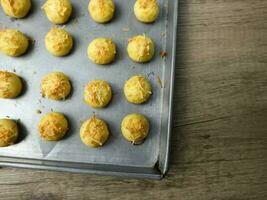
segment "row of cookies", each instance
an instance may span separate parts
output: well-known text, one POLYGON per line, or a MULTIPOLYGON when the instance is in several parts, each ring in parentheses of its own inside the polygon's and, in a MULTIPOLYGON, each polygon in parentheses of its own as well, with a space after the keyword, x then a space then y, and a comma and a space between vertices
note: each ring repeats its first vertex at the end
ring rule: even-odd
MULTIPOLYGON (((45 4, 42 7, 49 21, 55 24, 62 24, 66 23, 69 19, 72 13, 73 8, 71 2, 68 0, 47 0, 45 4)), ((106 23, 112 20, 116 9, 116 7, 113 0, 90 0, 88 6, 88 10, 92 19, 98 23, 106 23)), ((146 23, 150 23, 155 21, 159 14, 159 6, 156 0, 136 0, 134 7, 134 13, 137 19, 142 22, 146 23)), ((26 16, 29 12, 31 8, 31 0, 17 0, 13 1, 9 0, 1 0, 1 4, 4 12, 8 16, 16 18, 22 18, 26 16)))
MULTIPOLYGON (((40 137, 46 141, 58 141, 64 138, 69 130, 69 123, 66 117, 61 113, 56 112, 52 112, 43 116, 40 121, 38 125, 38 130, 40 137)), ((107 123, 103 120, 94 115, 84 122, 82 124, 80 128, 80 137, 83 143, 89 147, 93 147, 94 148, 103 146, 109 137, 109 129, 107 123)), ((134 144, 142 143, 144 139, 148 136, 149 130, 149 121, 144 115, 133 113, 124 117, 121 123, 121 132, 124 138, 128 141, 134 144)), ((16 121, 9 119, 0 119, 0 147, 4 147, 12 145, 16 143, 19 136, 19 127, 16 121)))
MULTIPOLYGON (((48 74, 42 79, 41 84, 41 92, 42 96, 52 100, 65 100, 71 92, 71 84, 69 79, 64 73, 60 72, 53 72, 48 74)), ((110 85, 107 81, 101 80, 92 80, 85 86, 84 93, 84 99, 85 103, 94 108, 103 108, 107 106, 111 100, 112 96, 112 90, 110 85)), ((132 77, 125 82, 124 89, 124 93, 127 100, 131 103, 137 104, 141 104, 145 102, 149 99, 152 94, 152 88, 150 83, 143 75, 137 75, 132 77)), ((15 98, 20 95, 23 87, 22 83, 21 78, 14 73, 5 71, 0 71, 0 98, 10 99, 15 98)))
MULTIPOLYGON (((29 40, 24 34, 17 30, 11 29, 4 29, 0 31, 0 51, 6 55, 15 57, 23 55, 27 51, 29 44, 29 40)), ((52 28, 47 34, 45 38, 45 44, 46 48, 52 55, 57 56, 64 56, 69 54, 73 47, 73 41, 72 37, 68 32, 61 28, 52 28)), ((87 52, 88 56, 90 60, 97 64, 108 64, 115 60, 116 52, 116 46, 112 39, 108 38, 96 38, 89 44, 87 52)), ((155 47, 154 43, 151 38, 145 35, 138 35, 129 39, 127 49, 128 54, 131 59, 136 62, 147 62, 151 60, 155 53, 155 47)))
MULTIPOLYGON (((54 113, 49 113, 42 118, 38 126, 39 133, 42 138, 49 141, 56 141, 62 139, 69 129, 68 121, 63 114, 52 112, 54 113)), ((50 99, 59 100, 66 98, 70 92, 71 88, 70 82, 67 76, 60 72, 55 72, 45 76, 42 80, 41 87, 41 91, 43 95, 50 99)), ((98 147, 103 145, 109 136, 109 132, 106 124, 104 121, 93 116, 93 117, 84 122, 80 131, 81 140, 87 145, 93 147, 98 147)), ((124 137, 129 141, 133 143, 140 143, 147 137, 149 130, 149 123, 146 117, 142 115, 134 113, 126 116, 123 120, 121 126, 121 130, 124 137)), ((84 99, 87 104, 94 108, 101 108, 106 106, 109 102, 111 100, 112 94, 110 85, 106 81, 98 80, 94 80, 87 84, 84 91, 84 99)), ((146 101, 152 93, 150 82, 142 76, 134 76, 125 82, 124 91, 126 97, 129 102, 138 104, 146 101)), ((13 73, 0 71, 0 98, 14 98, 19 95, 23 86, 20 78, 13 73)), ((2 119, 0 122, 0 146, 8 146, 15 143, 17 139, 19 131, 15 122, 9 119, 2 119)))

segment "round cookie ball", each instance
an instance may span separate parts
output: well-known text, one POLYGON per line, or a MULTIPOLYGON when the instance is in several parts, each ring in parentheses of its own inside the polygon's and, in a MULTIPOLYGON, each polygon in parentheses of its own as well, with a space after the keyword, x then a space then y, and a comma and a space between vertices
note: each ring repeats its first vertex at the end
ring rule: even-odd
POLYGON ((142 63, 150 61, 154 55, 155 51, 155 48, 154 43, 151 38, 150 38, 145 35, 139 35, 129 39, 128 44, 127 51, 130 58, 134 61, 140 63, 142 63))
POLYGON ((133 144, 137 144, 142 142, 147 136, 149 132, 149 122, 146 118, 146 117, 140 114, 132 113, 134 114, 130 114, 125 117, 124 118, 121 124, 121 128, 122 134, 126 140, 132 142, 133 144))
POLYGON ((159 6, 157 0, 137 0, 135 4, 134 5, 134 13, 137 19, 142 22, 146 23, 150 23, 155 21, 157 18, 159 14, 159 6))
POLYGON ((48 99, 57 100, 64 100, 70 93, 71 89, 71 85, 69 79, 64 73, 60 72, 55 72, 48 74, 42 79, 41 84, 41 93, 43 97, 47 97, 48 99))
POLYGON ((112 97, 112 91, 110 86, 106 81, 102 80, 94 80, 90 82, 85 86, 84 95, 84 101, 89 105, 94 108, 101 108, 106 107, 109 103, 112 97))
POLYGON ((45 12, 47 17, 49 20, 50 21, 55 24, 63 24, 67 22, 72 12, 72 6, 69 0, 47 0, 47 1, 42 7, 42 8, 45 12))
POLYGON ((108 64, 114 61, 116 53, 116 46, 113 42, 112 39, 104 38, 99 38, 95 39, 89 44, 88 49, 88 56, 90 60, 97 64, 108 64))
POLYGON ((90 0, 88 7, 88 10, 93 20, 99 23, 105 23, 111 20, 113 17, 115 10, 115 5, 113 1, 114 0, 90 0))
POLYGON ((45 140, 50 141, 56 141, 60 140, 64 137, 68 130, 69 129, 68 122, 64 115, 60 113, 55 112, 51 112, 44 116, 42 118, 38 125, 38 130, 41 137, 42 138, 45 140))
POLYGON ((45 38, 45 45, 47 49, 52 55, 60 57, 69 54, 73 46, 73 40, 71 35, 63 29, 59 28, 52 28, 47 34, 45 38))
POLYGON ((107 124, 102 120, 94 116, 93 116, 82 124, 80 131, 80 137, 83 143, 88 146, 94 148, 102 146, 107 140, 109 136, 109 132, 107 124))
POLYGON ((124 93, 127 100, 132 103, 136 104, 140 104, 145 102, 149 99, 152 94, 152 88, 150 83, 144 76, 138 75, 139 76, 134 76, 127 80, 124 86, 124 93))
POLYGON ((8 119, 0 119, 0 147, 4 147, 9 146, 15 143, 17 140, 19 132, 18 131, 18 127, 16 122, 12 120, 8 119))
POLYGON ((7 16, 13 17, 16 18, 21 18, 25 17, 28 13, 31 7, 31 1, 29 0, 1 0, 1 3, 3 10, 7 16))
POLYGON ((9 72, 0 71, 0 98, 2 98, 11 99, 16 97, 21 93, 22 89, 22 82, 21 80, 16 74, 9 72))
POLYGON ((13 29, 4 29, 0 30, 0 52, 9 56, 16 57, 21 55, 25 53, 28 48, 29 44, 29 40, 28 39, 24 34, 17 30, 13 29))

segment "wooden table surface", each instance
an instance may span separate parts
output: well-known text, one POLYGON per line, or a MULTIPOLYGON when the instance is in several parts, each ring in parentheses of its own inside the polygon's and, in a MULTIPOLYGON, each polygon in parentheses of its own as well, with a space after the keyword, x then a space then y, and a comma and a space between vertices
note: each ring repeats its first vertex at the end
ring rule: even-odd
POLYGON ((128 179, 124 178, 42 171, 8 168, 0 168, 0 200, 57 200, 61 199, 74 200, 97 199, 146 199, 217 200, 267 200, 267 194, 267 0, 180 0, 178 40, 177 47, 176 84, 174 102, 173 131, 170 169, 166 178, 161 181, 128 179))

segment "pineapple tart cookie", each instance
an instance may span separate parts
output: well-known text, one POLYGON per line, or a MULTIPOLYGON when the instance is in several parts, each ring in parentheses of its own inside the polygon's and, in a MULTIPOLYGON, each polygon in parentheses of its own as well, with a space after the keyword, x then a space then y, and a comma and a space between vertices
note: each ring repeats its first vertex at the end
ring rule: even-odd
POLYGON ((111 100, 112 96, 112 90, 110 85, 106 81, 102 80, 94 80, 90 82, 85 86, 84 95, 84 101, 90 106, 94 108, 103 108, 107 106, 111 100))
POLYGON ((97 22, 98 23, 104 23, 108 22, 113 18, 115 10, 115 5, 113 1, 114 0, 90 0, 88 7, 88 10, 93 20, 97 22))
POLYGON ((152 94, 152 88, 150 83, 144 76, 138 75, 136 76, 134 76, 127 80, 124 86, 124 93, 126 98, 130 103, 139 104, 146 102, 150 97, 152 94))
POLYGON ((56 141, 60 140, 64 137, 67 132, 69 128, 68 122, 66 118, 63 114, 55 112, 51 112, 42 117, 38 125, 38 130, 41 137, 43 139, 47 141, 56 141))
POLYGON ((93 116, 83 123, 80 130, 80 137, 83 143, 88 146, 94 148, 103 146, 104 144, 107 140, 109 136, 109 132, 107 124, 102 120, 98 118, 95 116, 93 116))
POLYGON ((159 14, 159 6, 157 0, 136 0, 135 4, 134 5, 134 13, 137 19, 142 22, 146 23, 150 23, 154 22, 157 18, 159 14))
POLYGON ((20 56, 25 53, 28 48, 29 44, 29 39, 21 32, 17 30, 13 29, 0 29, 0 52, 1 52, 6 55, 14 57, 16 57, 20 56))
POLYGON ((49 21, 55 24, 62 24, 66 23, 69 19, 71 15, 72 11, 72 6, 70 1, 68 0, 47 0, 45 4, 42 7, 42 8, 46 14, 47 17, 49 21))
POLYGON ((61 28, 52 28, 47 34, 45 38, 45 45, 48 51, 49 52, 53 55, 58 57, 65 56, 69 54, 73 46, 73 41, 72 37, 68 32, 61 28))
POLYGON ((19 133, 17 123, 15 121, 8 119, 0 119, 0 147, 4 147, 9 146, 15 143, 17 140, 19 133))
POLYGON ((121 129, 123 137, 128 141, 132 142, 134 144, 138 144, 142 142, 148 136, 149 130, 149 122, 146 117, 140 114, 133 113, 126 116, 124 118, 121 124, 121 129))
POLYGON ((110 62, 114 61, 116 53, 116 46, 113 42, 112 39, 106 38, 96 38, 89 44, 88 49, 88 56, 90 60, 97 64, 103 64, 101 65, 112 63, 110 62))
POLYGON ((30 10, 31 6, 31 1, 29 0, 0 0, 1 1, 1 5, 5 14, 8 16, 15 18, 22 18, 26 16, 30 10))
POLYGON ((21 94, 22 88, 22 82, 20 78, 15 74, 10 72, 2 71, 0 71, 0 98, 11 99, 15 98, 21 94))
POLYGON ((152 40, 152 39, 145 35, 139 35, 134 37, 133 37, 128 40, 128 44, 127 51, 130 58, 134 61, 140 63, 142 63, 150 61, 154 55, 155 51, 155 46, 153 41, 152 40))
POLYGON ((71 90, 71 84, 69 79, 64 73, 60 72, 55 72, 48 74, 42 79, 41 84, 41 93, 43 97, 54 100, 64 100, 70 94, 71 90))

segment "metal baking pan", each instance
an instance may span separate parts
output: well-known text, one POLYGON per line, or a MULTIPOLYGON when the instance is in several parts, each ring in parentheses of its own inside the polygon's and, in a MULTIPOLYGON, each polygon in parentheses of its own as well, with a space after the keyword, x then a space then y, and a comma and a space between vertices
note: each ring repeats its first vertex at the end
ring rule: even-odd
POLYGON ((44 1, 37 0, 33 2, 33 9, 26 19, 16 20, 11 19, 0 12, 0 28, 17 28, 34 40, 31 49, 22 57, 12 58, 0 54, 0 70, 14 71, 24 80, 25 88, 23 95, 13 100, 0 99, 0 118, 19 119, 21 134, 20 140, 17 144, 0 149, 0 166, 10 166, 53 170, 110 175, 118 175, 135 177, 160 179, 166 174, 168 166, 170 136, 171 132, 172 104, 175 64, 175 54, 178 4, 178 0, 159 0, 161 11, 159 19, 154 24, 144 24, 137 21, 132 13, 134 0, 129 1, 115 0, 116 6, 116 15, 114 20, 107 24, 96 24, 89 16, 87 9, 88 1, 82 0, 72 1, 74 9, 72 19, 65 25, 65 29, 73 35, 75 42, 75 47, 69 56, 61 58, 54 57, 48 53, 44 45, 44 38, 46 34, 53 25, 47 20, 40 8, 44 1), (71 128, 68 134, 61 142, 46 142, 39 138, 37 130, 37 125, 42 115, 52 110, 63 113, 68 117, 71 128), (102 148, 92 149, 82 144, 79 137, 80 122, 90 117, 94 113, 108 123, 111 135, 108 141, 102 148), (70 77, 73 89, 71 96, 63 102, 47 100, 41 97, 40 90, 40 80, 44 75, 54 71, 62 71, 70 77), (151 127, 149 136, 143 144, 133 146, 122 138, 120 130, 120 123, 125 114, 136 112, 144 114, 149 118, 151 127), (112 102, 107 108, 99 110, 92 109, 83 102, 83 86, 92 79, 100 79, 107 80, 112 86, 114 96, 112 102), (123 87, 125 80, 132 76, 139 74, 146 75, 153 85, 153 95, 149 102, 143 105, 134 105, 127 102, 123 94, 123 87), (115 62, 107 66, 101 66, 94 64, 88 60, 86 51, 89 43, 94 37, 111 37, 117 45, 118 55, 115 62), (156 44, 156 55, 151 62, 144 64, 138 64, 131 61, 126 54, 127 39, 132 36, 144 33, 152 37, 156 44), (161 51, 167 51, 167 56, 164 60, 160 55, 161 51))

